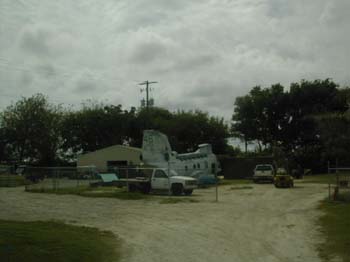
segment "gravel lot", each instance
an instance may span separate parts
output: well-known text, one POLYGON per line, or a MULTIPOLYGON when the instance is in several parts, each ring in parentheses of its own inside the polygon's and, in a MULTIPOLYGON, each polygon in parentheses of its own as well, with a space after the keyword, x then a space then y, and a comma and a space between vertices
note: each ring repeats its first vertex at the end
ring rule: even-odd
POLYGON ((215 189, 202 189, 195 191, 192 198, 198 200, 198 203, 160 204, 160 200, 168 196, 155 196, 153 200, 124 200, 101 198, 90 198, 68 195, 37 194, 24 192, 23 188, 0 188, 0 219, 23 220, 61 220, 69 223, 96 227, 113 232, 123 240, 123 261, 161 262, 168 261, 219 261, 223 262, 258 261, 274 262, 281 261, 320 261, 317 255, 316 246, 320 240, 315 222, 320 213, 316 208, 318 201, 326 197, 327 192, 324 185, 297 183, 294 189, 276 189, 270 184, 249 185, 253 188, 236 189, 244 185, 224 186, 219 188, 219 203, 214 202, 215 196, 215 189))

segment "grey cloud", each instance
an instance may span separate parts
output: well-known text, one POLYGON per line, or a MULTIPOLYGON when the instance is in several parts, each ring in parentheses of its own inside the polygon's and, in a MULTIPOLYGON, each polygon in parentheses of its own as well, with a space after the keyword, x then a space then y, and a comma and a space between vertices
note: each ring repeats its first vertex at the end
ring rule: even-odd
POLYGON ((33 83, 33 78, 32 74, 27 72, 23 72, 22 74, 21 72, 20 80, 20 84, 23 86, 31 85, 32 81, 33 83))
POLYGON ((202 55, 203 54, 198 54, 195 56, 185 57, 176 62, 176 64, 170 69, 178 71, 185 70, 193 70, 203 66, 209 65, 213 65, 215 63, 220 59, 218 56, 210 54, 206 54, 202 55))
POLYGON ((132 51, 131 58, 130 56, 130 61, 134 63, 140 63, 144 64, 145 63, 149 63, 153 61, 159 57, 162 56, 165 51, 165 47, 159 43, 153 42, 149 42, 151 43, 142 43, 136 46, 135 47, 132 51))
POLYGON ((267 15, 272 17, 279 18, 286 18, 289 16, 293 15, 295 11, 294 8, 293 4, 288 0, 268 0, 270 1, 266 1, 267 5, 267 15))
POLYGON ((96 88, 96 83, 86 80, 82 80, 77 83, 77 86, 75 90, 78 93, 82 93, 94 91, 96 88))
POLYGON ((40 65, 35 68, 37 68, 37 72, 41 75, 46 78, 54 77, 56 75, 56 71, 53 65, 47 64, 43 64, 45 65, 40 65))
POLYGON ((27 52, 40 56, 44 56, 49 55, 50 51, 47 41, 49 37, 49 33, 43 30, 39 30, 37 31, 27 31, 23 33, 20 43, 21 48, 22 48, 27 52))
POLYGON ((321 22, 334 26, 349 25, 349 21, 350 3, 348 0, 332 0, 327 2, 322 13, 320 18, 321 22))
POLYGON ((75 84, 74 91, 75 93, 84 95, 89 94, 91 94, 91 98, 95 98, 93 94, 97 91, 99 86, 103 86, 103 84, 101 80, 96 78, 95 77, 89 70, 85 70, 80 73, 79 74, 74 76, 75 80, 74 79, 75 84))
MULTIPOLYGON (((34 92, 50 92, 49 96, 55 101, 78 104, 84 99, 93 98, 104 101, 108 99, 113 103, 121 101, 125 107, 138 106, 143 94, 139 93, 138 83, 145 80, 155 80, 159 82, 153 94, 157 104, 172 109, 201 109, 230 118, 235 97, 246 94, 254 85, 268 86, 279 82, 285 85, 298 80, 330 77, 342 84, 349 83, 348 69, 350 61, 348 26, 350 5, 348 0, 291 1, 281 0, 189 0, 170 1, 158 0, 120 1, 108 0, 98 2, 81 0, 41 1, 39 5, 35 0, 21 1, 2 0, 0 4, 0 33, 0 59, 11 61, 10 66, 1 66, 0 82, 16 99, 20 94, 30 95, 34 92)), ((0 103, 8 104, 9 99, 2 99, 0 103)))

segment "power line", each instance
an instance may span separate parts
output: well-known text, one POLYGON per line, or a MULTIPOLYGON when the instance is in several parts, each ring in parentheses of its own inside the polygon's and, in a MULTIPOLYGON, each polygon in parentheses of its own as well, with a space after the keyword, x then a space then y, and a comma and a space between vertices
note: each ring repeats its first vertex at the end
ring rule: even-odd
POLYGON ((150 84, 159 83, 155 81, 149 81, 147 80, 141 83, 138 84, 141 85, 146 85, 145 89, 141 89, 141 93, 142 91, 146 91, 146 108, 148 108, 150 104, 149 101, 150 103, 149 98, 149 93, 150 89, 149 86, 150 84))
MULTIPOLYGON (((56 78, 73 79, 74 76, 78 74, 85 73, 84 71, 78 70, 70 71, 69 73, 63 69, 65 67, 55 65, 53 68, 54 72, 52 72, 39 65, 36 66, 31 64, 22 64, 26 67, 22 67, 17 65, 14 66, 9 60, 0 57, 0 71, 8 70, 28 73, 39 74, 46 74, 56 78), (60 71, 56 71, 57 68, 60 71)), ((80 75, 80 78, 87 80, 98 81, 96 80, 106 79, 119 82, 123 81, 119 78, 117 78, 106 76, 105 72, 102 71, 103 75, 98 76, 89 74, 80 75)), ((84 67, 78 66, 85 70, 93 70, 87 67, 84 67)), ((101 73, 101 70, 98 71, 101 73)))

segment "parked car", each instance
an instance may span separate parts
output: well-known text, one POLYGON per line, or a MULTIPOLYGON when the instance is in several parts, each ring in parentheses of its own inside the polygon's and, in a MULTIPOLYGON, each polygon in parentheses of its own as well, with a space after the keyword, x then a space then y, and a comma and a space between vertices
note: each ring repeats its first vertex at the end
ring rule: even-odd
POLYGON ((215 175, 209 174, 205 174, 205 173, 201 171, 197 171, 193 173, 192 172, 191 177, 196 179, 199 187, 204 187, 217 184, 218 180, 218 179, 215 175))
POLYGON ((274 180, 274 184, 276 188, 289 188, 294 187, 294 180, 292 176, 288 174, 286 170, 283 168, 278 168, 274 180))
POLYGON ((117 186, 128 186, 129 192, 140 191, 143 193, 148 193, 152 191, 170 191, 174 195, 181 195, 183 194, 188 195, 192 194, 193 190, 197 188, 197 181, 195 178, 184 176, 180 176, 173 170, 169 170, 165 168, 154 168, 150 177, 139 177, 127 179, 117 179, 115 182, 117 186))
POLYGON ((274 167, 270 164, 259 164, 258 166, 257 164, 254 170, 253 181, 255 183, 263 181, 271 182, 272 183, 274 182, 274 178, 275 172, 274 167))

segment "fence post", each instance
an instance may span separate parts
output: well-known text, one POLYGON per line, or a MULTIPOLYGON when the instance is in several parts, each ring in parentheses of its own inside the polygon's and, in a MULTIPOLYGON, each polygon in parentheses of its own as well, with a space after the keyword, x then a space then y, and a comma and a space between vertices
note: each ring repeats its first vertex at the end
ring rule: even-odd
POLYGON ((330 162, 328 159, 327 164, 328 169, 327 167, 327 173, 330 174, 330 162))
POLYGON ((129 177, 128 166, 126 169, 126 180, 127 192, 129 192, 129 184, 128 179, 129 181, 129 177))
POLYGON ((170 178, 170 165, 169 160, 168 158, 167 169, 168 175, 167 173, 168 179, 168 196, 172 195, 171 194, 171 190, 170 185, 171 187, 170 178))
POLYGON ((55 173, 51 173, 52 181, 52 188, 54 192, 56 189, 56 182, 55 173))
POLYGON ((79 186, 79 171, 77 167, 76 170, 76 175, 77 185, 77 189, 79 186))
POLYGON ((56 170, 56 179, 57 177, 56 182, 56 191, 59 190, 60 184, 59 185, 60 181, 60 170, 58 170, 60 169, 56 170))

